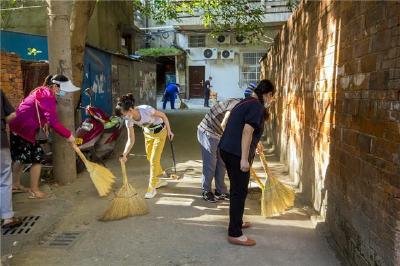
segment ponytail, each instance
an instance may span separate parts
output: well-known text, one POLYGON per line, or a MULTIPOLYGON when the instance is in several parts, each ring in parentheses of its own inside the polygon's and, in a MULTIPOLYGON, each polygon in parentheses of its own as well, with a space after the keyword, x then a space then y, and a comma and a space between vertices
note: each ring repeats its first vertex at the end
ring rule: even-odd
POLYGON ((134 108, 135 104, 135 100, 132 93, 128 93, 128 94, 122 96, 118 98, 117 103, 116 109, 115 111, 120 114, 120 113, 124 112, 129 111, 130 108, 134 108))

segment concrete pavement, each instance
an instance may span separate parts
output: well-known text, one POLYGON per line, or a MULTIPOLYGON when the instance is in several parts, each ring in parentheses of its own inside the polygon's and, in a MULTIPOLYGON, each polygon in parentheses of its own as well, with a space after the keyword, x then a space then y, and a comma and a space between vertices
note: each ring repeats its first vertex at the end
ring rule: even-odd
MULTIPOLYGON (((200 196, 200 178, 201 169, 200 150, 196 140, 196 126, 205 113, 191 110, 188 111, 175 111, 168 114, 176 137, 174 141, 178 164, 178 171, 184 175, 183 179, 178 181, 168 180, 169 185, 158 190, 158 194, 155 198, 147 201, 150 211, 149 215, 110 222, 101 222, 97 220, 108 206, 112 196, 105 198, 98 197, 87 173, 82 174, 78 180, 71 185, 60 187, 53 185, 46 185, 46 190, 52 193, 52 198, 44 200, 28 200, 25 194, 20 194, 15 197, 15 208, 19 216, 40 216, 39 220, 28 235, 2 237, 2 255, 13 253, 13 258, 3 260, 4 265, 112 265, 277 265, 304 265, 310 266, 341 265, 324 237, 312 224, 306 207, 299 203, 296 208, 281 216, 270 219, 259 217, 260 209, 259 199, 248 199, 246 203, 246 219, 255 225, 245 231, 258 242, 254 248, 234 246, 226 243, 229 202, 207 203, 200 196), (48 247, 48 240, 60 232, 81 232, 77 241, 67 248, 48 247), (19 241, 12 249, 8 248, 14 241, 19 241)), ((145 193, 148 180, 148 164, 145 158, 143 139, 139 129, 137 133, 136 143, 128 162, 128 175, 131 183, 141 194, 145 193)), ((121 178, 118 160, 114 158, 108 161, 107 165, 116 175, 118 179, 115 189, 120 188, 121 178)), ((276 174, 285 179, 285 167, 274 161, 271 165, 276 174)), ((170 148, 166 145, 162 162, 164 166, 171 166, 170 148)), ((119 150, 124 145, 123 140, 119 145, 119 150)))

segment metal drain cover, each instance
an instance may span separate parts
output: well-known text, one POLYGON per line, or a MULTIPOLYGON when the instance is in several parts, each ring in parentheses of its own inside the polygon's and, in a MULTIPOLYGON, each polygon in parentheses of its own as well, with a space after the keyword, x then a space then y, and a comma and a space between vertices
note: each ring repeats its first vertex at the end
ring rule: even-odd
POLYGON ((67 248, 73 245, 80 237, 83 233, 84 232, 78 231, 67 231, 69 232, 64 232, 57 234, 53 236, 49 239, 45 245, 45 246, 49 247, 62 248, 67 248))
POLYGON ((2 229, 2 236, 8 236, 19 235, 28 234, 32 229, 35 224, 37 224, 38 220, 39 220, 40 216, 24 216, 26 217, 22 217, 22 219, 23 223, 18 227, 16 227, 12 229, 2 229))

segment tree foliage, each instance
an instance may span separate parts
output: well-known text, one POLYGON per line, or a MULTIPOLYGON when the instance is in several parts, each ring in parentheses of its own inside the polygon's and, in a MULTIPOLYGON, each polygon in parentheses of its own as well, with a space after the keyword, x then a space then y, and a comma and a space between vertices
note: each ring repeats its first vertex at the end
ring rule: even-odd
POLYGON ((147 1, 147 5, 142 6, 140 0, 134 0, 136 7, 142 12, 153 19, 159 24, 163 24, 169 20, 181 21, 183 17, 193 16, 195 15, 199 16, 205 28, 211 30, 212 33, 216 35, 219 33, 233 31, 251 40, 261 40, 264 34, 264 29, 262 21, 265 11, 265 7, 259 3, 251 3, 247 0, 193 0, 189 1, 169 0, 157 0, 147 1))

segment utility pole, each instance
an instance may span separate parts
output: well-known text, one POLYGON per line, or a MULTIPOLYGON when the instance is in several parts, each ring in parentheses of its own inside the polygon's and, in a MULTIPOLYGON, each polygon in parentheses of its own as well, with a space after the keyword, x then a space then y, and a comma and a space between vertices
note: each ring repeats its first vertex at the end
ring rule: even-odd
MULTIPOLYGON (((49 63, 49 69, 51 74, 63 74, 72 80, 72 67, 71 56, 70 33, 70 19, 72 0, 46 0, 48 7, 48 41, 49 63)), ((54 174, 57 181, 61 184, 67 184, 72 182, 77 178, 76 169, 76 160, 75 153, 70 145, 64 138, 54 134, 53 145, 53 156, 54 174)), ((74 97, 73 93, 67 93, 65 96, 58 98, 58 117, 61 123, 73 133, 75 130, 75 122, 74 124, 75 110, 74 97)))

